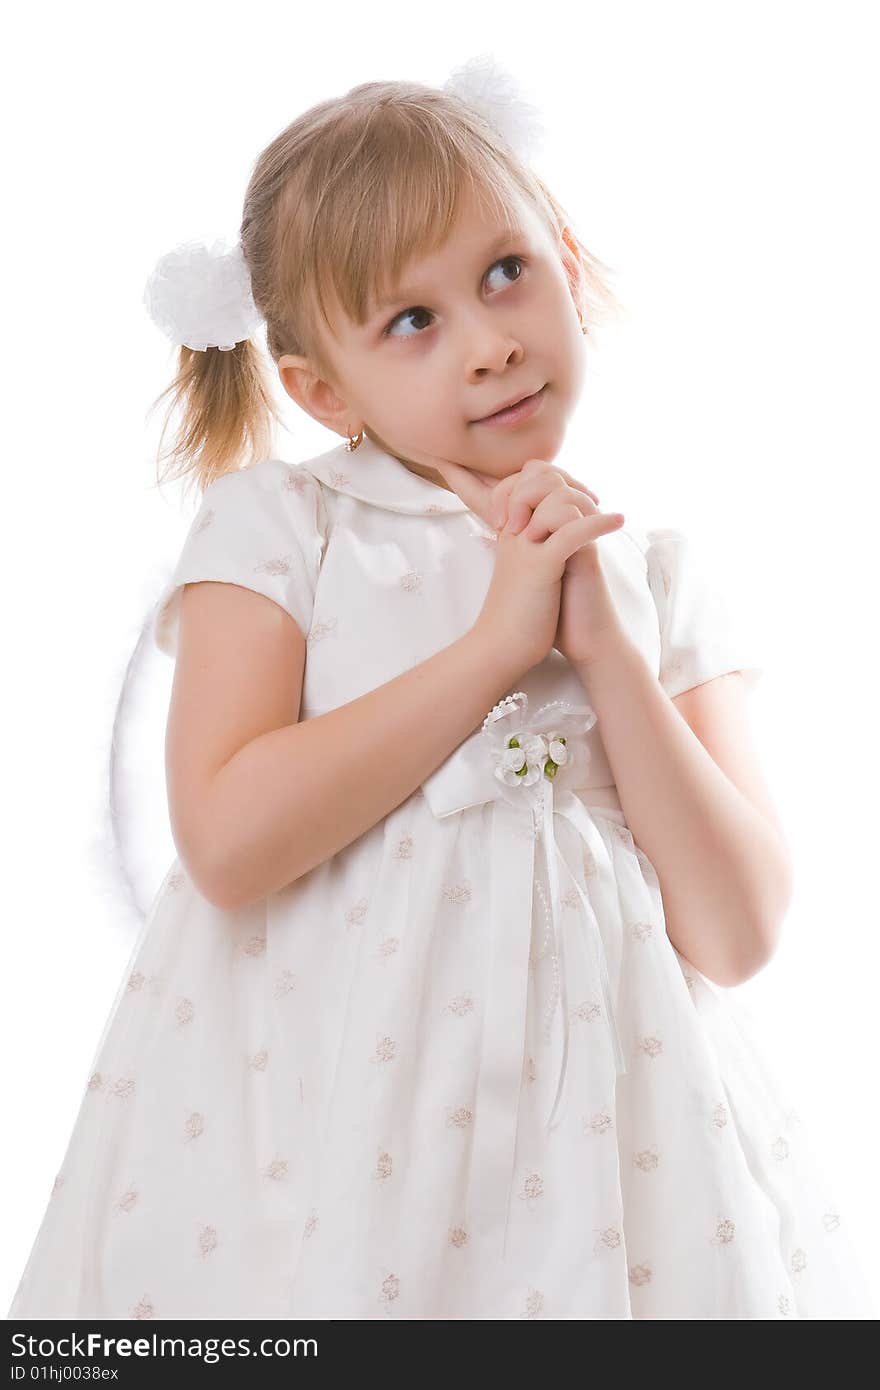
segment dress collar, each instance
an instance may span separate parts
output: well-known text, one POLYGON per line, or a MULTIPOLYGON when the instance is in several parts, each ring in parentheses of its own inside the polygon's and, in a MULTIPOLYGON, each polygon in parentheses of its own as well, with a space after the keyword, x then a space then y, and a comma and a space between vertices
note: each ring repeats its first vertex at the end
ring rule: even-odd
POLYGON ((369 436, 364 435, 362 442, 354 451, 349 451, 344 443, 303 463, 303 467, 334 491, 383 508, 409 514, 450 514, 470 511, 467 504, 456 494, 412 472, 399 460, 376 444, 369 436))

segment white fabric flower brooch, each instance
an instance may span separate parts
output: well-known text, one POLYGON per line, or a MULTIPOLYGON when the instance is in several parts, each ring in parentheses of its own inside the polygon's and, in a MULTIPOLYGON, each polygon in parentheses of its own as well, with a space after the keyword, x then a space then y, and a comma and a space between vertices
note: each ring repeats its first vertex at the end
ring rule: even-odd
POLYGON ((583 736, 596 722, 595 712, 587 705, 576 706, 567 701, 557 700, 542 705, 529 717, 527 696, 523 691, 507 696, 494 706, 483 722, 482 731, 488 740, 495 778, 509 788, 520 790, 537 784, 555 780, 561 769, 572 766, 576 762, 589 763, 590 753, 583 736))

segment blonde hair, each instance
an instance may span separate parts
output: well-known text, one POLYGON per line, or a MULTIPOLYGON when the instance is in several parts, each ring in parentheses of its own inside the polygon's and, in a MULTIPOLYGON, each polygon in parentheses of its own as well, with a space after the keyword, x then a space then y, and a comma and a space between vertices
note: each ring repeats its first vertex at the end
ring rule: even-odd
MULTIPOLYGON (((323 350, 321 324, 334 333, 326 305, 330 296, 356 324, 365 323, 373 303, 395 285, 411 260, 440 248, 454 226, 464 190, 469 190, 509 228, 516 224, 512 203, 521 196, 541 215, 557 243, 581 321, 589 337, 604 308, 621 308, 601 272, 607 269, 571 231, 566 214, 544 183, 473 108, 451 93, 410 81, 371 81, 313 106, 290 123, 258 157, 246 190, 239 235, 257 309, 265 320, 267 348, 275 364, 286 353, 305 356, 319 375, 336 386, 333 370, 323 350)), ((195 351, 181 345, 175 378, 153 405, 172 395, 165 429, 178 406, 181 418, 173 446, 157 455, 172 462, 158 478, 194 480, 201 491, 215 478, 275 453, 274 421, 280 423, 265 355, 252 338, 227 351, 195 351)))

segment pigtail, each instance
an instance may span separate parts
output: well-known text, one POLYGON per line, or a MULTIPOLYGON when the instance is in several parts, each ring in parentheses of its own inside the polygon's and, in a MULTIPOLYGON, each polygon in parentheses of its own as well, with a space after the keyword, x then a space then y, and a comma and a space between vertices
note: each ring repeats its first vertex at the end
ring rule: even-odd
POLYGON ((180 479, 202 492, 215 478, 275 454, 275 423, 281 423, 268 372, 257 341, 245 338, 229 351, 212 346, 203 351, 180 345, 176 375, 150 408, 154 409, 167 397, 171 398, 160 440, 157 458, 157 484, 180 479), (173 445, 163 450, 164 439, 173 422, 176 427, 173 445), (161 469, 164 460, 170 465, 161 469))

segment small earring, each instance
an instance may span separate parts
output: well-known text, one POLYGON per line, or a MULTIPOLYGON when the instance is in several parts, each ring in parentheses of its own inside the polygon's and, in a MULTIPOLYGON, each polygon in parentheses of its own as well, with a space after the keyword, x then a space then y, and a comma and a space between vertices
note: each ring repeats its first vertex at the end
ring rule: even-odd
POLYGON ((356 436, 349 435, 345 447, 350 452, 354 451, 362 443, 364 436, 364 432, 362 428, 356 436))

